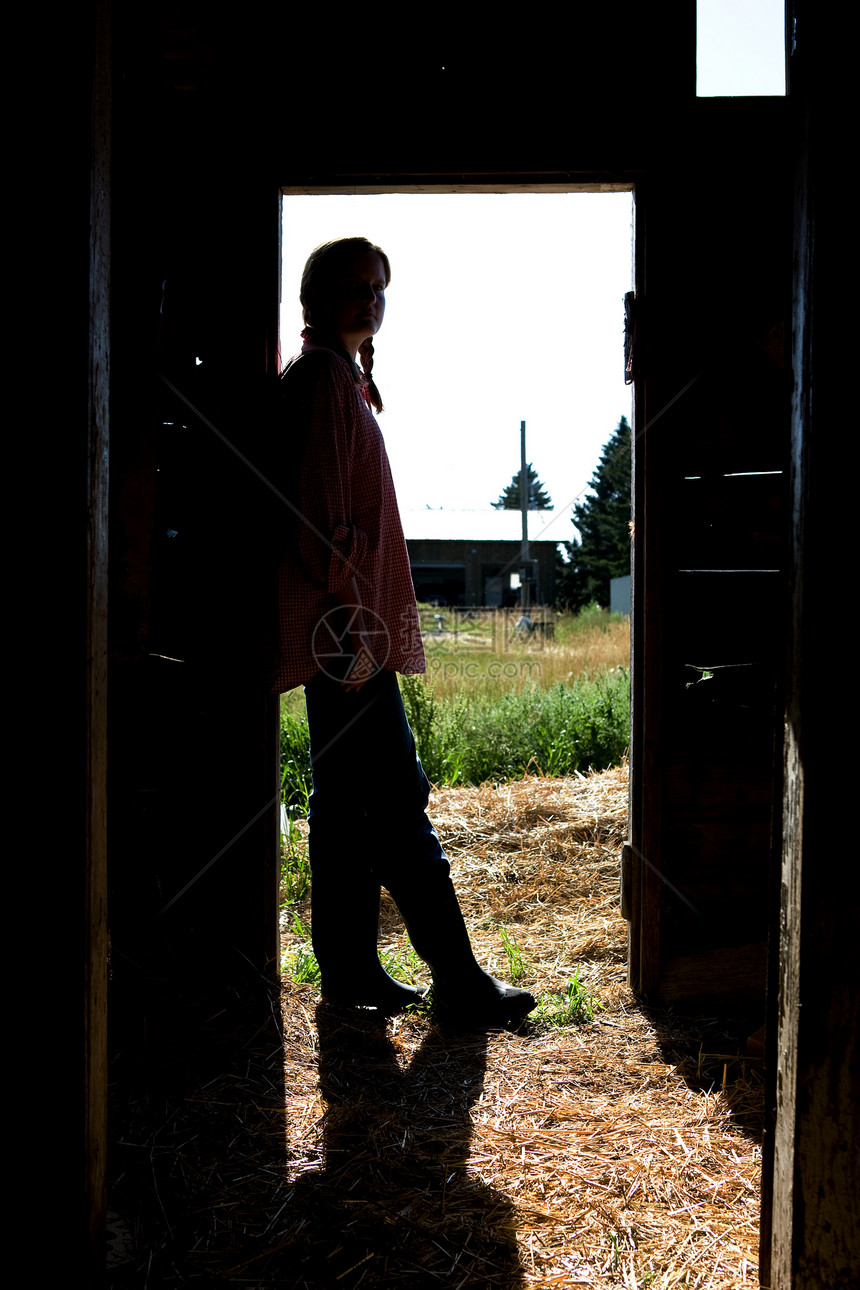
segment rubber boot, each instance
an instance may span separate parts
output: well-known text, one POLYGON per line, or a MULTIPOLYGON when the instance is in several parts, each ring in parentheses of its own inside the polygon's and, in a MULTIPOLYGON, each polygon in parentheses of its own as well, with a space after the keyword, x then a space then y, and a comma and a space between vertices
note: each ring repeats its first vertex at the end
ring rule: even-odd
POLYGON ((389 889, 399 908, 415 951, 430 967, 433 979, 432 997, 434 1014, 440 1023, 457 1029, 474 1030, 502 1029, 518 1025, 526 1015, 536 1007, 536 1000, 530 992, 501 982, 482 969, 475 959, 459 903, 450 877, 435 876, 423 889, 399 883, 389 889))
POLYGON ((385 1015, 393 1015, 421 1001, 426 992, 398 982, 386 972, 379 960, 377 947, 380 898, 380 884, 369 874, 356 874, 334 880, 312 875, 311 892, 311 925, 313 949, 321 972, 321 991, 324 1001, 337 1005, 373 1008, 385 1015))

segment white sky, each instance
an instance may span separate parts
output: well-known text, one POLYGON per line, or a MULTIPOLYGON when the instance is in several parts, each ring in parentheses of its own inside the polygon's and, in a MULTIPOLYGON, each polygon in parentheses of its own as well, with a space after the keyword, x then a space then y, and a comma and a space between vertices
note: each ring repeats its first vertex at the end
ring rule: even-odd
MULTIPOLYGON (((420 508, 480 509, 490 506, 520 467, 520 420, 527 423, 527 456, 559 509, 582 495, 622 414, 631 419, 631 389, 623 384, 623 294, 632 287, 632 194, 407 194, 285 197, 284 202, 284 264, 281 345, 284 358, 297 351, 302 323, 298 292, 302 267, 311 248, 334 237, 365 236, 385 249, 392 266, 385 321, 377 340, 375 374, 386 406, 380 422, 390 456, 402 512, 420 508)), ((783 94, 782 0, 697 0, 699 31, 697 85, 699 95, 783 94)), ((573 536, 572 525, 561 519, 559 541, 573 536)))
MULTIPOLYGON (((384 324, 375 342, 375 374, 387 410, 380 417, 402 510, 424 507, 488 508, 520 468, 520 420, 527 422, 527 455, 558 507, 576 497, 586 486, 621 416, 631 414, 631 390, 623 381, 623 294, 632 287, 631 194, 577 194, 404 194, 284 198, 284 302, 281 331, 284 356, 296 351, 301 324, 298 285, 307 253, 320 242, 339 236, 365 236, 384 248, 393 266, 384 324)), ((560 539, 573 536, 567 523, 560 539)))

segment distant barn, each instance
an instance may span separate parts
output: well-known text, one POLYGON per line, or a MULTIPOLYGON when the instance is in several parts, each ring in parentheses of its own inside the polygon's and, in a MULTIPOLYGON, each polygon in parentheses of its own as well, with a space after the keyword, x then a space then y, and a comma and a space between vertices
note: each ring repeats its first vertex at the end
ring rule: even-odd
POLYGON ((555 596, 556 547, 570 536, 570 509, 528 512, 529 562, 523 569, 521 534, 521 512, 512 510, 426 510, 403 511, 402 518, 418 601, 442 605, 503 607, 520 604, 519 589, 524 576, 531 581, 529 604, 553 604, 555 596))

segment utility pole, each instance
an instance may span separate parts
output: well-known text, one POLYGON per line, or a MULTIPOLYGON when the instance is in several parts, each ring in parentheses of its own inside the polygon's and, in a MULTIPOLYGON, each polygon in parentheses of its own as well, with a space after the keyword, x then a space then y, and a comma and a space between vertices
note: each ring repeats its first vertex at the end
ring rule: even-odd
POLYGON ((522 527, 521 534, 520 605, 524 611, 528 611, 530 596, 530 589, 528 578, 530 571, 530 558, 528 532, 528 475, 526 461, 526 422, 522 419, 520 428, 521 438, 520 503, 522 527))

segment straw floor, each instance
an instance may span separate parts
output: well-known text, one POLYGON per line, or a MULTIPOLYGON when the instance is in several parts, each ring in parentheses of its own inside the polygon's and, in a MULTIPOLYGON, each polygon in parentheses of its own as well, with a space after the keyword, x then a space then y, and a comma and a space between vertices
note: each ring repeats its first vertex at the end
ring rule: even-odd
MULTIPOLYGON (((447 848, 478 957, 500 975, 509 971, 499 929, 504 924, 526 958, 523 982, 539 993, 560 993, 576 968, 603 1008, 591 1023, 554 1028, 535 1016, 517 1033, 468 1036, 441 1033, 425 1015, 378 1023, 371 1012, 325 1007, 312 986, 285 981, 282 992, 283 1044, 267 994, 203 1011, 181 1001, 174 1039, 155 1045, 151 1067, 132 1053, 117 1058, 110 1198, 108 1290, 163 1286, 279 1286, 323 1290, 591 1286, 714 1288, 757 1285, 761 1066, 741 1057, 745 1030, 645 1011, 625 986, 626 927, 618 913, 619 848, 626 826, 626 770, 618 769, 575 779, 529 779, 503 786, 437 791, 430 806, 447 848)), ((404 954, 407 944, 393 906, 383 907, 381 943, 404 954)))
MULTIPOLYGON (((625 986, 626 925, 618 913, 619 846, 626 828, 626 770, 619 769, 576 779, 530 779, 502 786, 438 791, 430 807, 445 843, 478 956, 500 976, 508 968, 498 926, 505 923, 527 958, 525 984, 537 991, 560 992, 575 967, 604 1008, 590 1024, 558 1029, 528 1022, 519 1034, 447 1038, 420 1016, 380 1026, 361 1014, 318 1007, 313 987, 285 986, 287 1146, 292 1184, 279 1231, 294 1255, 294 1285, 317 1288, 578 1286, 721 1287, 757 1285, 761 1103, 761 1071, 754 1061, 728 1059, 739 1050, 738 1038, 703 1020, 696 1024, 641 1010, 625 986)), ((405 946, 395 909, 383 910, 382 942, 392 949, 405 946)))

